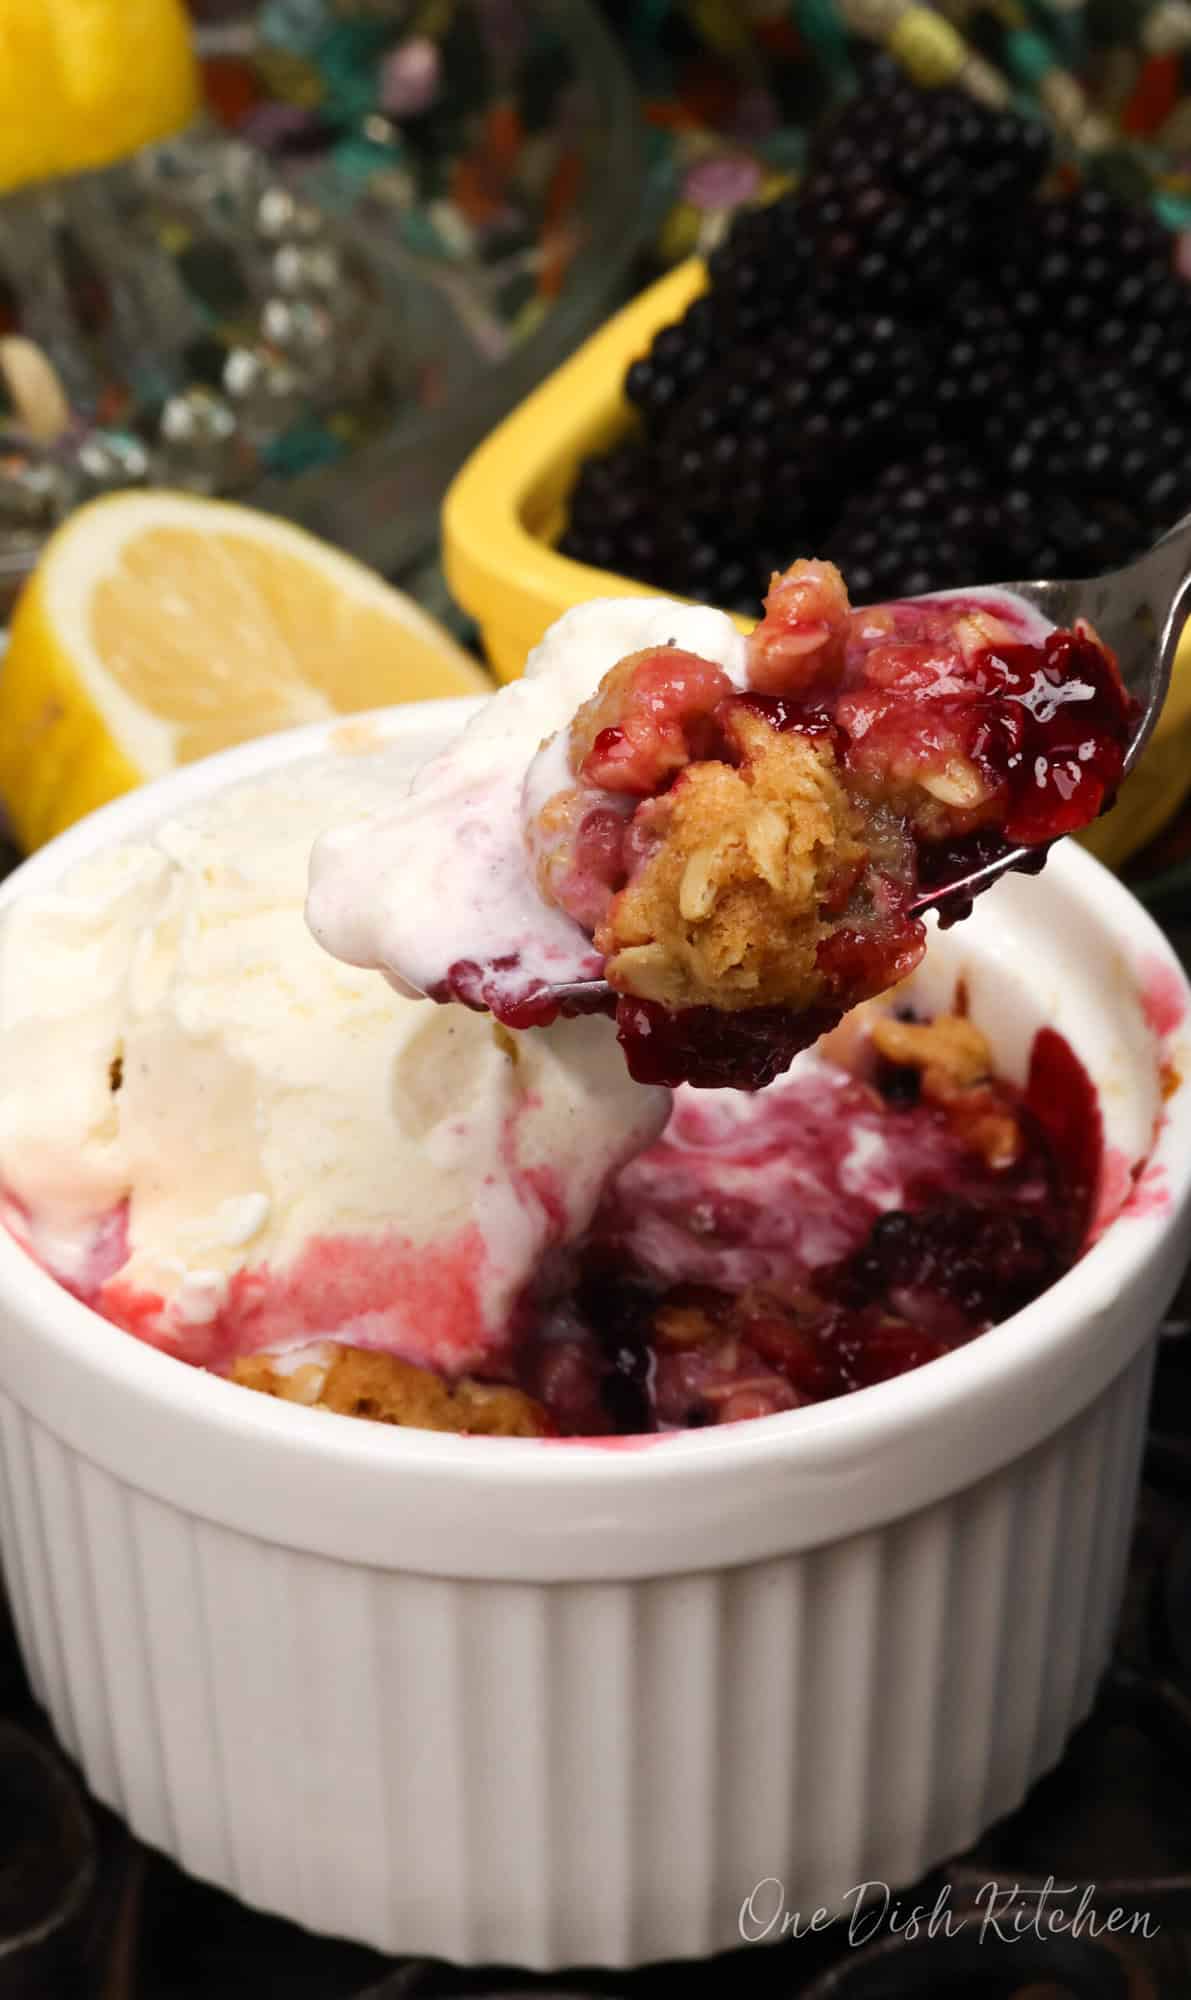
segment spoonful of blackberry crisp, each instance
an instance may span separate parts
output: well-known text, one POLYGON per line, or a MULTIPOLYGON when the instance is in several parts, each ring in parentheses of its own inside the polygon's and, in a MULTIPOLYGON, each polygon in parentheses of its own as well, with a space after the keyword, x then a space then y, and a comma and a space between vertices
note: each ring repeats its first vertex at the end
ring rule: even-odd
POLYGON ((954 923, 1007 868, 1038 869, 1050 844, 1106 811, 1157 721, 1191 599, 1191 516, 1134 564, 1097 579, 982 586, 852 608, 841 573, 827 561, 799 560, 772 579, 763 617, 746 638, 724 614, 664 599, 631 597, 580 604, 561 618, 531 655, 524 677, 489 701, 386 816, 323 836, 314 853, 308 914, 316 935, 343 959, 380 968, 402 990, 482 1009, 518 1029, 570 1012, 612 1013, 631 1073, 641 1082, 761 1088, 852 1007, 905 979, 926 950, 925 912, 954 923))

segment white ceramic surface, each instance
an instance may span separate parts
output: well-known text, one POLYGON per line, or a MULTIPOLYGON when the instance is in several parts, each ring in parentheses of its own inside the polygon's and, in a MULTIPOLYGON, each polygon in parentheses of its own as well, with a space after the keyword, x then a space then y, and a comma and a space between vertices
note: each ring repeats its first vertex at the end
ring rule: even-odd
MULTIPOLYGON (((864 1878, 903 1882, 971 1840, 1052 1762, 1090 1703, 1118 1609, 1140 1457, 1154 1331, 1186 1255, 1191 1204, 1191 1086, 1169 1095, 1143 1192, 1057 1287, 1002 1327, 921 1371, 836 1402, 716 1431, 621 1446, 395 1433, 254 1396, 142 1346, 67 1297, 7 1239, 0 1240, 0 1548, 26 1662, 57 1729, 98 1795, 194 1872, 300 1922, 397 1951, 545 1966, 697 1955, 740 1942, 739 1907, 761 1878, 778 1878, 788 1909, 838 1904, 864 1878)), ((1180 976, 1159 931, 1114 880, 1068 843, 1037 881, 1006 880, 965 926, 933 941, 923 990, 945 1001, 960 969, 1007 1068, 1022 1071, 1034 1027, 1048 1020, 1070 1038, 1100 1087, 1109 1141, 1132 1158, 1146 1147, 1159 1107, 1158 1056, 1191 1073, 1187 1021, 1159 1052, 1140 995, 1180 976)), ((321 748, 333 733, 319 727, 231 752, 104 810, 38 856, 0 891, 0 902, 49 881, 75 858, 231 781, 321 748)), ((396 711, 372 725, 422 759, 471 708, 453 702, 396 711)))

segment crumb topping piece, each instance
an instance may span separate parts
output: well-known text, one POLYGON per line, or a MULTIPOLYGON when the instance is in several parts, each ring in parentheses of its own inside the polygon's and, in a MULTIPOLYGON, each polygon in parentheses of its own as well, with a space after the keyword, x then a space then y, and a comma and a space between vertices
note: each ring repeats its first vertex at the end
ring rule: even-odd
POLYGON ((921 1071, 924 1092, 928 1098, 987 1079, 992 1069, 991 1049, 986 1036, 971 1020, 957 1015, 946 1015, 927 1022, 904 1021, 892 1016, 878 1016, 871 1024, 872 1040, 879 1054, 892 1063, 921 1071))
POLYGON ((278 1369, 268 1355, 241 1356, 232 1367, 231 1378, 240 1385, 277 1398, 395 1426, 492 1436, 541 1436, 554 1429, 543 1407, 519 1389, 499 1384, 485 1384, 466 1377, 453 1383, 388 1353, 341 1346, 327 1362, 309 1362, 289 1371, 278 1369))
POLYGON ((764 603, 765 614, 751 636, 749 646, 749 683, 757 693, 786 695, 827 694, 839 684, 845 668, 851 618, 849 595, 839 570, 829 562, 801 558, 783 573, 774 571, 764 603))
POLYGON ((887 1062, 919 1072, 923 1097, 944 1111, 957 1135, 994 1169, 1015 1165, 1022 1151, 1022 1136, 1015 1110, 993 1078, 991 1049, 985 1034, 969 1019, 949 1014, 921 1024, 888 1017, 875 1019, 871 1030, 874 1047, 887 1062))
POLYGON ((817 956, 833 915, 845 906, 867 857, 861 817, 840 782, 830 740, 776 731, 743 700, 734 700, 722 722, 733 761, 705 761, 688 766, 669 789, 640 807, 634 829, 638 865, 594 934, 612 985, 675 1010, 705 1004, 731 1009, 774 1004, 812 1006, 825 987, 817 956))

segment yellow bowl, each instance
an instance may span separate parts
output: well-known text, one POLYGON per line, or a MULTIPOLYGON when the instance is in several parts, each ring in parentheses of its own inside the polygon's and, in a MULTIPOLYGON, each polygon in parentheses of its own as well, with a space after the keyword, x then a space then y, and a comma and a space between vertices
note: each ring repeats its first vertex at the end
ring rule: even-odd
MULTIPOLYGON (((566 501, 584 456, 611 445, 634 421, 621 387, 628 365, 646 351, 656 331, 678 318, 706 284, 706 267, 693 258, 668 273, 613 317, 490 434, 459 471, 446 497, 443 520, 444 560, 450 588, 478 625, 489 660, 503 681, 518 677, 528 651, 561 612, 582 601, 606 595, 657 595, 653 587, 564 558, 553 547, 564 526, 566 501)), ((1174 683, 1152 744, 1123 787, 1114 811, 1085 834, 1086 844, 1111 865, 1118 865, 1157 834, 1191 789, 1191 626, 1177 658, 1174 683)), ((738 618, 745 631, 753 622, 738 618)))

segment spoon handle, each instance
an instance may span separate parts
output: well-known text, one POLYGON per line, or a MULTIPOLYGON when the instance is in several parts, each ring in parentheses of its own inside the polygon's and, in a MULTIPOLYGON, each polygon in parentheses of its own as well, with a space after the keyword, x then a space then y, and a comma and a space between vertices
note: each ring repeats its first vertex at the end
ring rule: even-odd
POLYGON ((1183 517, 1142 559, 1123 573, 1157 611, 1156 652, 1155 668, 1144 691, 1144 714, 1131 742, 1125 763, 1126 773, 1133 768, 1154 729, 1169 690, 1175 655, 1191 610, 1191 513, 1183 517))
POLYGON ((1163 629, 1163 640, 1168 636, 1173 622, 1176 640, 1185 611, 1176 619, 1176 608, 1181 596, 1181 588, 1191 573, 1191 512, 1179 521, 1141 558, 1118 575, 1143 585, 1147 596, 1155 607, 1170 607, 1170 614, 1163 629))

